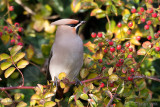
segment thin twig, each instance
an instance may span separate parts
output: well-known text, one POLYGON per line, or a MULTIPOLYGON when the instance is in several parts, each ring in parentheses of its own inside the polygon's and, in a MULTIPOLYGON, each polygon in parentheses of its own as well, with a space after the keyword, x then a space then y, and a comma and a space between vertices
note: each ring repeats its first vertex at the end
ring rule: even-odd
POLYGON ((109 25, 109 30, 111 27, 111 25, 110 20, 107 14, 106 17, 108 21, 109 25))
POLYGON ((18 86, 14 87, 0 87, 1 92, 2 91, 9 90, 22 89, 33 89, 37 86, 18 86))
POLYGON ((11 59, 13 64, 17 70, 18 70, 22 77, 22 85, 20 86, 24 86, 24 78, 23 74, 15 64, 11 55, 11 59))
POLYGON ((112 103, 114 99, 118 94, 115 93, 108 103, 106 107, 109 107, 112 103))
POLYGON ((9 93, 5 90, 4 91, 7 95, 8 97, 12 99, 9 93))

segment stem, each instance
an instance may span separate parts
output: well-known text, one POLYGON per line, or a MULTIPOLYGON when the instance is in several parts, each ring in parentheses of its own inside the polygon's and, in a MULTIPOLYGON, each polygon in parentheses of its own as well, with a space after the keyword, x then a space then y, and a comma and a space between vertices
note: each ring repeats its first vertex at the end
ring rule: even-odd
POLYGON ((14 87, 0 87, 0 91, 1 90, 3 91, 8 90, 21 89, 33 89, 37 86, 18 86, 14 87))
POLYGON ((109 107, 112 103, 114 99, 118 94, 115 93, 113 97, 111 98, 106 107, 109 107))
POLYGON ((11 58, 13 64, 17 70, 18 70, 22 77, 22 85, 20 86, 24 86, 24 77, 22 73, 19 69, 15 64, 12 58, 12 55, 11 58))
POLYGON ((108 21, 109 25, 109 30, 111 27, 111 25, 110 20, 107 14, 106 17, 108 21))

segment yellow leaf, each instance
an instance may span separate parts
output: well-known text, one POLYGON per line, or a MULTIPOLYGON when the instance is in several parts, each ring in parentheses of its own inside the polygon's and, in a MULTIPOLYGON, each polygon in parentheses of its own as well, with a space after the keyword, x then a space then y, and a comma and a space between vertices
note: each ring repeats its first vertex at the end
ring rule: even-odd
POLYGON ((31 100, 40 100, 41 99, 39 95, 35 94, 31 96, 31 100))
POLYGON ((109 68, 108 73, 110 76, 113 72, 114 68, 112 66, 111 68, 109 68))
POLYGON ((101 48, 100 49, 96 51, 96 52, 92 57, 95 59, 103 59, 103 52, 101 48))
POLYGON ((26 60, 22 60, 17 63, 17 67, 20 69, 24 68, 30 63, 26 60))
POLYGON ((65 84, 62 82, 60 82, 60 86, 62 89, 65 88, 65 84))
POLYGON ((17 101, 24 99, 24 94, 20 93, 17 93, 14 95, 14 99, 17 101))
POLYGON ((13 61, 16 62, 17 62, 25 56, 25 53, 23 52, 21 52, 17 54, 13 57, 13 61))
POLYGON ((75 13, 79 11, 81 7, 81 2, 77 2, 76 4, 74 0, 73 1, 71 4, 71 10, 75 13))
POLYGON ((10 105, 14 102, 11 101, 13 100, 9 98, 5 98, 1 100, 1 103, 4 105, 10 105))
POLYGON ((61 80, 66 77, 66 73, 65 72, 61 72, 58 77, 60 80, 61 80))
POLYGON ((89 73, 89 71, 84 68, 82 68, 80 72, 80 76, 82 79, 86 78, 89 73))
POLYGON ((130 11, 128 9, 124 9, 122 12, 122 16, 127 15, 125 14, 130 14, 130 11))
POLYGON ((49 102, 45 102, 44 107, 53 107, 57 104, 56 103, 52 101, 47 101, 49 102))
POLYGON ((16 107, 26 107, 27 105, 27 103, 26 103, 22 101, 18 103, 16 107))
POLYGON ((1 64, 1 70, 4 70, 10 67, 12 64, 11 62, 4 62, 2 63, 1 64))
POLYGON ((52 25, 51 26, 48 20, 45 20, 44 24, 44 28, 45 32, 50 33, 54 33, 56 29, 56 26, 52 25))
POLYGON ((11 67, 7 69, 4 74, 5 78, 8 78, 15 70, 15 68, 13 67, 11 67))
POLYGON ((5 53, 1 53, 3 54, 0 54, 0 61, 2 61, 2 60, 10 58, 11 57, 7 54, 5 53))
POLYGON ((109 81, 113 82, 118 80, 118 76, 115 74, 111 74, 109 77, 109 81))
POLYGON ((135 45, 139 45, 138 46, 142 44, 136 39, 136 36, 132 35, 131 38, 133 39, 130 40, 131 44, 135 45))
POLYGON ((34 54, 34 50, 32 45, 28 45, 30 46, 26 49, 27 58, 30 59, 32 58, 34 54))
POLYGON ((10 39, 10 35, 2 35, 1 39, 4 44, 6 45, 9 41, 10 39))
POLYGON ((84 93, 80 95, 80 98, 84 100, 88 100, 88 95, 85 93, 84 93))
POLYGON ((48 92, 44 94, 44 98, 46 99, 51 97, 55 95, 54 93, 48 92))
POLYGON ((15 47, 9 48, 9 50, 11 55, 13 56, 20 50, 21 50, 23 46, 17 45, 13 46, 15 47))
POLYGON ((91 11, 90 17, 91 16, 96 16, 98 14, 102 13, 104 11, 102 9, 98 8, 94 9, 91 11))

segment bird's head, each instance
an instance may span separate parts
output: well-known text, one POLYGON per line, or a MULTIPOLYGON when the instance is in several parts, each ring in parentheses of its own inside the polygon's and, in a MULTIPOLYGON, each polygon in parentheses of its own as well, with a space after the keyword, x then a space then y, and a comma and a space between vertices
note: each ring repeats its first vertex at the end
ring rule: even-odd
POLYGON ((73 19, 62 19, 58 20, 54 22, 51 23, 51 25, 57 25, 62 26, 69 29, 73 29, 78 35, 79 28, 81 25, 85 23, 85 21, 81 21, 73 19))

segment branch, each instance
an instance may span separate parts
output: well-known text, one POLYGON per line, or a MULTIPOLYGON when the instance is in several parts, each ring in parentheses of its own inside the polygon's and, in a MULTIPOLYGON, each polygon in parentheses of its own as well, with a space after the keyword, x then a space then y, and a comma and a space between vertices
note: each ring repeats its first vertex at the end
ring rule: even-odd
POLYGON ((113 97, 111 98, 106 107, 109 107, 113 101, 114 99, 118 94, 115 93, 113 97))
POLYGON ((0 90, 3 91, 8 90, 21 89, 33 89, 37 86, 18 86, 14 87, 0 87, 0 90))

